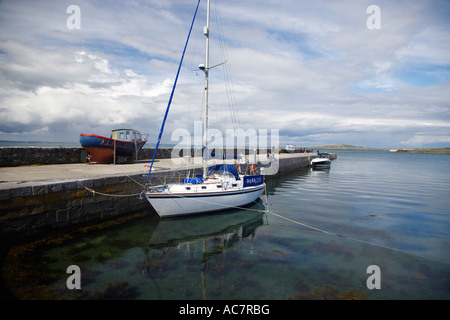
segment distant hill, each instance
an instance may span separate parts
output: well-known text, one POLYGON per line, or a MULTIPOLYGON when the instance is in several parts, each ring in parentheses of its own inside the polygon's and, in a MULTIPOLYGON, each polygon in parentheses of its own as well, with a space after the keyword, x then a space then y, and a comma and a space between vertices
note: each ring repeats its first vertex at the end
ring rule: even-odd
MULTIPOLYGON (((324 144, 326 145, 307 147, 313 149, 317 149, 322 150, 320 149, 335 150, 390 150, 390 148, 373 148, 357 146, 342 144, 324 144)), ((424 153, 445 154, 450 154, 450 148, 418 148, 402 149, 400 148, 395 150, 400 153, 424 153)))
POLYGON ((358 146, 343 144, 324 144, 326 145, 314 146, 308 148, 317 149, 322 149, 341 150, 386 150, 384 149, 370 148, 366 147, 358 146))
POLYGON ((412 149, 396 149, 395 153, 396 152, 403 153, 423 153, 442 154, 450 154, 450 148, 414 148, 412 149))

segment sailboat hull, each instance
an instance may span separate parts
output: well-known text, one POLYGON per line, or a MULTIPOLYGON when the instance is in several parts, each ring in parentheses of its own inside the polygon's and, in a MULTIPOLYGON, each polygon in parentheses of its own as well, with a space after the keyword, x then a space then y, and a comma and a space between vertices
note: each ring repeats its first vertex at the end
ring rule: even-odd
POLYGON ((235 207, 241 207, 249 204, 257 200, 264 191, 265 184, 254 186, 241 189, 216 192, 177 193, 166 193, 162 192, 152 193, 146 193, 145 196, 155 210, 162 218, 198 214, 209 212, 221 211, 235 207))

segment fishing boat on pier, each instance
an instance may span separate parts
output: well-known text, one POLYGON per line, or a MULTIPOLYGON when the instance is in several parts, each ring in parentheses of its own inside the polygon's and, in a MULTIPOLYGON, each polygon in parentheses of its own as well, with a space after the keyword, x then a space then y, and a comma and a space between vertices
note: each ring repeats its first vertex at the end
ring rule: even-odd
POLYGON ((114 163, 114 154, 117 157, 125 157, 129 163, 137 159, 137 155, 147 141, 148 140, 144 139, 139 131, 132 129, 117 129, 112 131, 112 133, 109 138, 102 136, 92 134, 80 133, 80 144, 88 153, 87 159, 91 163, 114 163))

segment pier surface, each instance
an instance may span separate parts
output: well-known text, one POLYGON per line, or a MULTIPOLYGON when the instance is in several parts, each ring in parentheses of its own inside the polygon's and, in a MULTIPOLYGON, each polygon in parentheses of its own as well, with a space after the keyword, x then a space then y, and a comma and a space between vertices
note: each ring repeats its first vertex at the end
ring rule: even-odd
MULTIPOLYGON (((151 160, 141 160, 131 164, 94 164, 78 163, 24 166, 14 167, 0 167, 0 239, 19 238, 43 233, 65 227, 83 224, 96 223, 135 212, 142 211, 154 212, 146 199, 140 196, 146 180, 151 160)), ((316 157, 316 153, 298 153, 290 154, 280 153, 273 162, 264 168, 266 179, 275 176, 308 167, 312 158, 316 157)), ((192 175, 201 173, 201 159, 191 158, 188 164, 182 159, 178 159, 177 163, 169 159, 159 159, 154 162, 152 173, 152 178, 160 183, 176 178, 173 172, 185 169, 190 170, 192 175)), ((267 162, 267 155, 260 155, 259 160, 267 162)))
MULTIPOLYGON (((142 160, 134 163, 126 164, 94 164, 82 163, 60 164, 12 167, 0 167, 0 189, 10 188, 16 185, 32 185, 36 183, 47 183, 68 180, 79 180, 132 175, 147 175, 152 160, 142 160)), ((176 165, 169 159, 159 159, 155 161, 152 171, 157 172, 185 168, 193 169, 196 165, 176 165)))
MULTIPOLYGON (((49 183, 54 183, 59 181, 80 180, 122 176, 147 175, 152 160, 141 160, 128 164, 95 164, 81 163, 38 165, 13 167, 0 167, 0 190, 12 188, 19 186, 31 186, 36 184, 49 183)), ((280 162, 277 172, 281 174, 308 166, 311 159, 315 157, 315 153, 281 153, 277 156, 280 162)), ((184 169, 197 169, 201 167, 201 159, 197 158, 191 158, 189 164, 185 164, 181 158, 177 161, 182 163, 176 163, 170 159, 156 159, 151 172, 170 171, 184 169)))

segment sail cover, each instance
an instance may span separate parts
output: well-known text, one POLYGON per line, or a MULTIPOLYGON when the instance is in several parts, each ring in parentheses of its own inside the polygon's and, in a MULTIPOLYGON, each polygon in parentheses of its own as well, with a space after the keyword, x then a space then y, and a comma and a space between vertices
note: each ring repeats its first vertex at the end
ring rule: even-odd
POLYGON ((232 174, 233 174, 236 179, 236 180, 240 180, 239 175, 237 169, 234 165, 228 164, 216 164, 218 165, 210 166, 208 170, 210 172, 216 171, 223 172, 228 172, 232 174))

